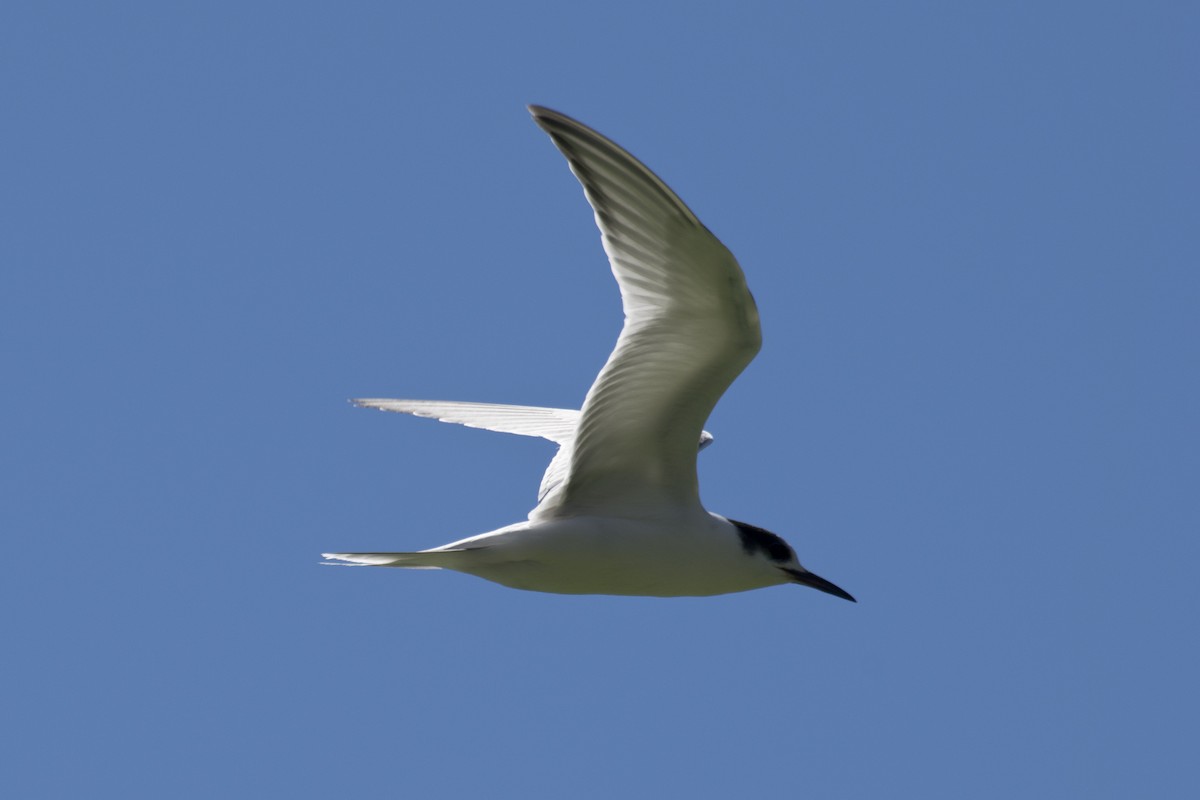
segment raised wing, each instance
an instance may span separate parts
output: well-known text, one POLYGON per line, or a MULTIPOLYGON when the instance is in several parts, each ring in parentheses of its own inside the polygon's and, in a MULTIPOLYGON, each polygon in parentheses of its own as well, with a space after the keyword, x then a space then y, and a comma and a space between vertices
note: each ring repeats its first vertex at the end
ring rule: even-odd
MULTIPOLYGON (((545 472, 539 490, 539 501, 561 484, 568 472, 575 431, 580 414, 577 410, 486 403, 374 398, 352 400, 357 406, 407 414, 492 431, 544 438, 561 446, 545 472)), ((702 449, 714 439, 706 430, 701 432, 698 449, 702 449)))
POLYGON ((697 437, 718 399, 758 352, 762 342, 757 310, 735 258, 657 176, 616 144, 573 119, 542 107, 530 106, 531 114, 568 160, 590 203, 621 295, 626 320, 615 349, 586 396, 576 431, 568 472, 558 489, 546 496, 531 518, 598 512, 635 514, 652 513, 665 505, 682 506, 699 503, 696 469, 697 437))

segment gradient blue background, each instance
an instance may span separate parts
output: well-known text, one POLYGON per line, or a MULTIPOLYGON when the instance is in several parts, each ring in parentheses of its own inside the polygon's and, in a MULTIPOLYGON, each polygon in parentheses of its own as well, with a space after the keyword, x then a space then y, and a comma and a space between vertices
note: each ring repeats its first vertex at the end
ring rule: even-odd
POLYGON ((1193 3, 313 3, 6 3, 0 17, 2 104, 0 282, 3 666, 0 783, 6 797, 573 798, 658 797, 1192 797, 1196 782, 1200 364, 1196 35, 1200 14, 1193 3), (619 301, 583 196, 563 160, 522 109, 532 101, 575 115, 644 158, 738 255, 761 307, 766 346, 708 422, 718 441, 700 459, 707 506, 785 534, 811 568, 858 595, 858 606, 794 586, 710 599, 566 597, 515 592, 460 574, 317 567, 321 550, 418 549, 520 520, 531 507, 549 444, 350 408, 347 397, 369 395, 577 406, 620 329, 619 301))

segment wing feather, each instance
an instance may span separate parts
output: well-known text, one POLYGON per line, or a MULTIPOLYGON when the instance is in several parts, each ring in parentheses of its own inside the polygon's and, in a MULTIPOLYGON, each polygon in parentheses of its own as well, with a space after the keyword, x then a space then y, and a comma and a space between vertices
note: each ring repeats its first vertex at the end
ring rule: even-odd
MULTIPOLYGON (((578 410, 472 402, 371 398, 352 400, 356 406, 401 413, 498 432, 543 438, 558 444, 560 448, 545 471, 538 493, 539 502, 561 485, 569 471, 575 433, 580 414, 578 410)), ((712 434, 702 430, 697 450, 702 449, 713 440, 712 434)))
POLYGON ((561 445, 573 438, 580 412, 576 410, 473 402, 369 398, 352 400, 356 406, 409 414, 491 431, 544 438, 561 445))
POLYGON ((638 514, 664 505, 699 504, 696 470, 697 439, 717 400, 760 350, 761 334, 756 307, 736 259, 657 176, 616 144, 566 115, 533 105, 530 113, 568 160, 592 208, 620 292, 626 320, 615 349, 586 396, 571 448, 569 469, 557 489, 546 496, 531 517, 570 515, 595 511, 638 514))

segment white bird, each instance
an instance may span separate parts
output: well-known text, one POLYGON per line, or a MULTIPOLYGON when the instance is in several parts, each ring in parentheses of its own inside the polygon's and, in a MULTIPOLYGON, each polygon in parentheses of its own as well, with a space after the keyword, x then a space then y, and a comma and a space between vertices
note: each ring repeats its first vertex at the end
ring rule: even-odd
POLYGON ((795 582, 854 602, 852 595, 804 568, 783 538, 761 528, 708 512, 699 501, 696 455, 713 438, 701 429, 719 398, 761 348, 758 311, 736 259, 657 176, 618 145, 568 116, 539 106, 529 106, 535 122, 548 133, 583 186, 621 293, 625 321, 615 348, 590 389, 580 411, 458 402, 367 399, 356 404, 498 431, 543 437, 560 445, 543 478, 537 505, 523 522, 419 552, 324 553, 327 563, 455 570, 518 589, 556 593, 659 596, 708 596, 795 582))

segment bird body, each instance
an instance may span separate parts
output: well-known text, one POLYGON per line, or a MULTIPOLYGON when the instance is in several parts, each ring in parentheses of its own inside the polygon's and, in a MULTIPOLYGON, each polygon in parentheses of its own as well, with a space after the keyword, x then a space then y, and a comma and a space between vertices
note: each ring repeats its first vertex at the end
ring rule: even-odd
POLYGON ((661 596, 706 596, 797 582, 852 601, 850 594, 803 568, 785 540, 763 529, 706 511, 699 500, 696 454, 713 439, 702 427, 722 394, 762 346, 758 312, 736 259, 657 176, 615 143, 567 116, 533 105, 530 113, 568 160, 590 203, 622 298, 625 322, 614 350, 578 410, 441 401, 375 399, 357 400, 358 405, 550 440, 560 447, 542 479, 538 503, 527 520, 436 548, 408 553, 328 553, 324 556, 342 564, 456 570, 518 589, 555 593, 661 596))
POLYGON ((470 574, 513 588, 565 594, 598 594, 654 596, 703 596, 745 591, 794 581, 791 576, 741 543, 735 524, 718 515, 683 507, 675 514, 637 518, 589 515, 521 522, 426 551, 409 554, 355 554, 360 562, 383 566, 445 568, 470 574))

